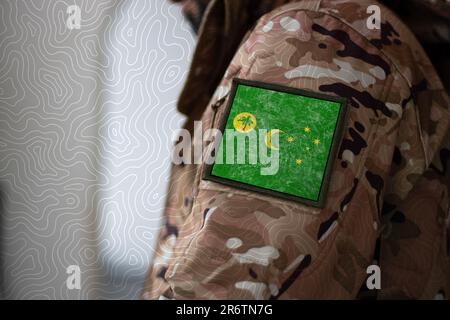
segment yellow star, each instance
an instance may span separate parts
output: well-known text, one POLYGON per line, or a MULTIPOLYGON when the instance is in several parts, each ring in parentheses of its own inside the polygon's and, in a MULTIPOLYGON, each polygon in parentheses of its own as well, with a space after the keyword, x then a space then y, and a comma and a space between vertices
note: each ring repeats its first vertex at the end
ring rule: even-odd
POLYGON ((302 164, 302 160, 300 159, 296 159, 296 161, 295 161, 297 165, 301 165, 302 164))
POLYGON ((309 127, 305 127, 304 130, 307 134, 308 133, 311 131, 309 127))
POLYGON ((294 141, 294 137, 290 136, 287 138, 288 143, 289 142, 290 143, 294 141))
POLYGON ((315 145, 319 145, 320 141, 320 140, 316 138, 314 141, 314 143, 315 145))

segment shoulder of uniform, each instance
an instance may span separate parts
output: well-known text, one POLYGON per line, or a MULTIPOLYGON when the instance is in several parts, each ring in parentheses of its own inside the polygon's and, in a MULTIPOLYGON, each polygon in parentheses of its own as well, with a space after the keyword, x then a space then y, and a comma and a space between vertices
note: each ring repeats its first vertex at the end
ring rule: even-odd
POLYGON ((357 35, 363 41, 365 46, 371 46, 377 49, 388 63, 393 66, 406 81, 411 88, 421 81, 426 74, 428 82, 428 89, 437 90, 444 88, 426 53, 414 35, 404 23, 387 7, 372 0, 348 1, 318 0, 304 0, 283 5, 271 11, 260 18, 256 28, 265 32, 276 30, 283 32, 301 31, 305 29, 323 29, 319 21, 323 21, 324 16, 331 18, 334 22, 329 24, 334 29, 328 31, 336 33, 345 29, 347 33, 351 30, 352 35, 357 35), (378 23, 372 23, 374 18, 378 18, 378 23))

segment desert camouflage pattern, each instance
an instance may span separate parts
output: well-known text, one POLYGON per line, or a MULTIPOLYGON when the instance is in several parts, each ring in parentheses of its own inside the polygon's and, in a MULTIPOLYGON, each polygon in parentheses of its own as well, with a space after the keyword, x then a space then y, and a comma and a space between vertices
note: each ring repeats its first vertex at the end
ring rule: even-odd
MULTIPOLYGON (((221 64, 205 63, 213 56, 219 56, 213 35, 219 35, 220 24, 214 26, 226 1, 211 1, 200 29, 199 46, 196 51, 188 81, 180 99, 179 108, 191 116, 185 127, 192 131, 192 120, 202 118, 203 130, 217 126, 224 111, 232 79, 236 77, 285 85, 347 98, 349 105, 349 116, 336 161, 333 165, 326 206, 322 209, 202 180, 203 166, 183 164, 173 167, 165 214, 153 263, 147 278, 143 295, 143 299, 355 299, 365 285, 367 266, 377 263, 381 269, 381 289, 375 293, 380 299, 444 299, 450 296, 449 220, 448 209, 450 172, 449 99, 430 61, 413 35, 392 12, 381 5, 382 30, 368 30, 366 8, 375 1, 332 1, 305 0, 275 6, 260 18, 242 39, 219 84, 209 84, 221 70, 221 64)), ((249 23, 234 21, 235 29, 249 23)))
POLYGON ((171 0, 174 2, 181 2, 182 6, 182 11, 185 16, 191 24, 193 31, 197 32, 203 16, 205 10, 210 0, 171 0))

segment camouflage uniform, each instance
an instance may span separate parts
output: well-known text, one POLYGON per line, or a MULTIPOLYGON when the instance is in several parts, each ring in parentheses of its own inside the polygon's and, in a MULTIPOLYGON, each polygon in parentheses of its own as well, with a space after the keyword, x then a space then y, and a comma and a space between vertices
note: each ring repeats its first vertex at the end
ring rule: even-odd
POLYGON ((169 298, 182 299, 349 299, 356 298, 365 282, 367 266, 372 265, 378 241, 380 255, 375 262, 381 267, 381 286, 377 298, 433 299, 450 296, 450 264, 448 248, 449 148, 449 99, 438 76, 422 48, 408 28, 389 10, 381 5, 381 30, 368 30, 366 8, 375 1, 333 1, 327 0, 275 1, 272 8, 263 0, 259 7, 250 1, 225 1, 211 1, 207 8, 189 77, 179 102, 179 109, 190 116, 185 127, 192 131, 192 121, 201 118, 204 130, 217 126, 223 113, 233 77, 279 84, 345 97, 351 107, 337 159, 333 165, 326 205, 321 209, 201 180, 204 166, 183 164, 173 167, 165 215, 153 264, 149 272, 143 295, 145 299, 169 298), (243 14, 224 14, 228 9, 237 12, 257 12, 262 15, 253 26, 251 16, 243 14), (257 6, 253 11, 244 7, 250 4, 257 6))

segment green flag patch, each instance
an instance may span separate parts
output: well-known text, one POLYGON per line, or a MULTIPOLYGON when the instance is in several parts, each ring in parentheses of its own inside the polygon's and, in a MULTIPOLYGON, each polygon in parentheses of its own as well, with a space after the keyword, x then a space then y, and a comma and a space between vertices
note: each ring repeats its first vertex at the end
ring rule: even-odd
POLYGON ((345 100, 341 98, 293 88, 259 82, 234 79, 229 99, 221 126, 222 137, 218 145, 215 162, 206 167, 204 178, 236 187, 303 202, 320 207, 324 205, 330 169, 334 160, 341 137, 347 111, 345 100), (264 171, 269 165, 267 159, 273 160, 277 158, 276 170, 264 171), (245 142, 243 150, 239 141, 240 137, 245 142))

